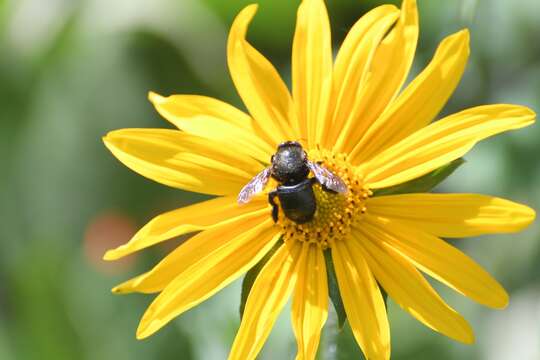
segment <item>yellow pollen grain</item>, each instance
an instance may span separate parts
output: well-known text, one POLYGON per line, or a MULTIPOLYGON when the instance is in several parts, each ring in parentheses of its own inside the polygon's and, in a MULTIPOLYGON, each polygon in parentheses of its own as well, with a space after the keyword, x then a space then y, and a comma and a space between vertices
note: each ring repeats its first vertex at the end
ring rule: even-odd
POLYGON ((325 191, 317 183, 313 188, 316 199, 317 209, 313 218, 309 223, 298 224, 284 216, 280 209, 278 219, 278 224, 282 229, 284 242, 293 242, 297 241, 311 243, 325 249, 336 241, 346 239, 353 224, 358 222, 367 209, 365 205, 366 201, 373 193, 363 185, 363 179, 355 173, 354 168, 348 163, 346 154, 335 154, 322 150, 309 151, 309 160, 316 162, 320 162, 328 169, 338 176, 347 184, 348 194, 337 194, 325 191))

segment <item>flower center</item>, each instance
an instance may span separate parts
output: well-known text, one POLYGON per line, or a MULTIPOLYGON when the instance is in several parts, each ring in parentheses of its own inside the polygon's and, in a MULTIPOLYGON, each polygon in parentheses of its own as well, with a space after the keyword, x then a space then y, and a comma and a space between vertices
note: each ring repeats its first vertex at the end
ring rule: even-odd
POLYGON ((280 210, 277 223, 282 228, 283 238, 285 242, 301 241, 315 244, 325 249, 334 243, 347 237, 353 224, 358 222, 366 209, 365 204, 368 197, 372 195, 371 191, 363 185, 363 179, 356 174, 353 167, 349 164, 345 154, 335 154, 322 150, 309 150, 309 160, 316 162, 322 162, 322 165, 339 177, 347 184, 348 194, 339 194, 326 191, 318 184, 313 186, 316 202, 316 211, 312 220, 303 224, 299 224, 289 219, 280 210))

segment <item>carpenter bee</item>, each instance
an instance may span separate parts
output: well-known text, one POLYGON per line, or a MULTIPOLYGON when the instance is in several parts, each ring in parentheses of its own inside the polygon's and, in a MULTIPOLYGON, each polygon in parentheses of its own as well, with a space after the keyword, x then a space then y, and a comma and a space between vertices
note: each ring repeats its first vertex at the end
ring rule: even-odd
POLYGON ((262 191, 272 176, 279 184, 276 189, 268 193, 268 200, 272 207, 272 217, 275 223, 278 218, 278 206, 274 199, 278 197, 282 209, 286 217, 299 224, 305 223, 312 220, 316 210, 316 201, 312 187, 315 183, 319 182, 324 190, 333 193, 347 193, 347 187, 343 180, 319 164, 308 160, 306 152, 297 141, 287 141, 278 145, 276 153, 271 158, 271 165, 262 171, 243 187, 238 196, 238 203, 243 204, 249 202, 254 195, 262 191), (314 174, 314 178, 308 178, 310 171, 314 174))

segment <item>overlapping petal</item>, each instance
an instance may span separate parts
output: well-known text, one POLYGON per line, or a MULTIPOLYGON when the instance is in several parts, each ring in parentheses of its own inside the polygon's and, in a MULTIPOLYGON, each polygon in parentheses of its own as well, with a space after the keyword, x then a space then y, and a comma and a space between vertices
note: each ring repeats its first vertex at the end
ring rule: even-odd
POLYGON ((105 260, 115 260, 132 253, 172 238, 185 234, 206 229, 223 224, 251 218, 255 215, 260 214, 262 210, 268 207, 267 200, 255 199, 247 205, 239 206, 234 195, 227 197, 221 197, 187 206, 161 214, 154 218, 138 231, 129 242, 107 252, 104 257, 105 260))
POLYGON ((363 256, 351 247, 348 239, 344 241, 338 241, 332 244, 332 256, 339 287, 346 313, 356 340, 359 344, 367 359, 390 359, 390 336, 385 304, 377 284, 363 256))
POLYGON ((316 356, 318 347, 320 340, 321 332, 328 315, 328 288, 325 259, 322 249, 314 244, 306 243, 303 244, 302 253, 298 262, 297 281, 292 304, 292 313, 291 317, 294 331, 298 346, 297 360, 314 360, 316 356))
POLYGON ((429 124, 435 118, 455 89, 464 71, 469 54, 469 33, 466 29, 448 37, 441 42, 431 62, 406 88, 369 129, 365 135, 352 151, 350 157, 353 164, 359 163, 371 158, 380 152, 429 124))
POLYGON ((237 151, 245 155, 253 157, 262 162, 269 162, 271 155, 274 151, 274 144, 268 144, 265 140, 261 129, 257 126, 256 122, 243 112, 228 104, 213 98, 195 95, 175 95, 164 97, 152 92, 148 96, 159 113, 165 118, 181 130, 194 135, 227 143, 237 151))
POLYGON ((330 26, 326 7, 323 0, 303 0, 298 10, 296 28, 293 42, 292 59, 292 78, 293 98, 295 104, 300 133, 300 139, 306 144, 313 147, 322 140, 323 132, 328 117, 326 116, 329 97, 332 90, 332 69, 333 65, 330 26))
POLYGON ((374 197, 369 200, 368 205, 370 214, 399 221, 408 226, 425 231, 440 237, 470 237, 484 234, 517 232, 528 226, 535 219, 535 211, 529 207, 503 199, 489 196, 474 194, 404 194, 400 195, 374 197))
POLYGON ((252 158, 235 150, 230 144, 207 139, 176 130, 160 129, 123 129, 109 132, 103 139, 105 144, 114 155, 126 166, 146 177, 166 185, 190 191, 215 195, 223 195, 236 194, 252 177, 263 169, 263 165, 252 158))
POLYGON ((371 69, 370 74, 363 87, 362 94, 356 105, 357 112, 355 122, 341 133, 342 140, 337 140, 339 145, 333 149, 337 152, 350 153, 354 147, 360 140, 368 129, 392 101, 398 93, 406 79, 413 62, 419 32, 416 0, 404 0, 401 9, 400 18, 394 27, 380 44, 371 62, 371 69))
MULTIPOLYGON (((240 216, 221 223, 207 230, 200 232, 179 246, 149 271, 125 282, 115 287, 112 292, 119 293, 128 293, 132 292, 151 293, 157 292, 162 290, 181 273, 201 261, 206 257, 214 253, 221 255, 220 251, 230 244, 232 240, 240 237, 243 233, 247 233, 260 224, 264 223, 267 228, 271 228, 271 224, 267 222, 268 218, 268 213, 259 211, 245 216, 240 216)), ((239 246, 243 245, 243 239, 239 240, 236 245, 239 246)))
POLYGON ((291 97, 287 88, 276 70, 269 61, 246 41, 246 35, 248 27, 257 9, 257 5, 250 5, 240 12, 233 24, 230 31, 227 50, 228 62, 231 76, 240 96, 257 124, 263 131, 266 138, 274 146, 286 139, 295 139, 299 136, 291 125, 296 124, 294 108, 291 97))
POLYGON ((404 309, 417 319, 432 329, 464 343, 472 343, 474 339, 472 330, 467 322, 453 309, 446 304, 416 268, 398 254, 395 249, 389 246, 383 241, 379 240, 376 235, 359 227, 352 240, 351 247, 356 248, 362 253, 379 284, 383 287, 391 298, 404 309))
POLYGON ((254 283, 246 304, 243 317, 229 356, 229 360, 251 360, 256 358, 270 332, 273 325, 292 292, 296 283, 297 275, 297 265, 301 251, 301 245, 297 243, 289 248, 287 244, 282 245, 263 268, 254 283))
POLYGON ((362 92, 367 90, 366 81, 371 72, 373 58, 383 38, 399 16, 399 11, 394 5, 383 5, 372 10, 360 18, 348 33, 336 57, 333 75, 333 87, 328 116, 321 145, 325 148, 341 147, 341 143, 335 144, 335 139, 339 138, 341 142, 350 140, 338 135, 348 133, 353 126, 358 127, 366 124, 358 118, 359 112, 364 111, 359 106, 363 98, 362 92))
POLYGON ((437 237, 417 229, 403 225, 396 221, 385 220, 368 214, 362 226, 380 241, 391 247, 421 270, 455 290, 481 304, 494 308, 504 308, 508 303, 508 295, 502 286, 490 275, 470 258, 454 247, 437 237))
POLYGON ((360 167, 359 171, 365 175, 365 182, 372 188, 382 188, 405 182, 423 175, 448 163, 462 156, 470 150, 476 142, 501 132, 524 127, 533 124, 536 114, 524 106, 499 104, 475 107, 449 116, 430 125, 420 130, 387 149, 360 167))
POLYGON ((274 245, 279 240, 280 234, 270 219, 247 231, 237 234, 232 239, 224 236, 225 240, 217 238, 204 242, 199 240, 197 249, 184 249, 185 256, 181 258, 186 260, 191 265, 184 268, 179 264, 180 272, 155 299, 144 314, 137 330, 137 338, 142 339, 151 335, 177 316, 202 302, 230 283, 257 263, 274 245), (195 260, 188 260, 189 256, 193 256, 195 260))

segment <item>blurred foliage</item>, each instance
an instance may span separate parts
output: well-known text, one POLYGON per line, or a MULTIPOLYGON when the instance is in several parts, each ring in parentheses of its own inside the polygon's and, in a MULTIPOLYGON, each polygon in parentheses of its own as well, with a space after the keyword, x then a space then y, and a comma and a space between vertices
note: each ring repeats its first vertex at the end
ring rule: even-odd
MULTIPOLYGON (((104 250, 127 240, 136 229, 158 213, 200 200, 204 197, 168 188, 131 173, 108 153, 99 139, 109 130, 126 127, 168 127, 146 100, 149 89, 162 93, 199 93, 220 98, 242 107, 227 73, 225 53, 226 34, 235 14, 250 1, 192 0, 121 0, 113 2, 91 0, 0 0, 0 244, 0 359, 224 359, 238 326, 239 281, 178 319, 150 339, 140 342, 133 335, 151 295, 112 296, 111 286, 150 267, 178 241, 146 251, 119 264, 106 264, 99 259, 104 250)), ((487 310, 440 286, 443 296, 470 320, 477 333, 477 345, 464 346, 429 331, 389 301, 393 343, 393 359, 540 359, 540 323, 532 316, 540 307, 540 264, 539 227, 535 224, 525 233, 454 242, 493 273, 511 292, 512 304, 503 312, 487 310)), ((466 0, 451 2, 420 0, 421 35, 414 73, 418 72, 430 59, 438 42, 446 35, 467 25, 472 31, 472 53, 467 72, 443 114, 484 103, 515 102, 540 110, 540 1, 466 0)), ((512 198, 540 209, 540 131, 537 126, 483 142, 467 156, 467 162, 448 179, 440 191, 481 192, 512 198)), ((274 61, 287 81, 290 77, 290 49, 298 1, 262 1, 249 34, 251 42, 274 61)), ((381 1, 328 1, 335 44, 340 42, 357 18, 381 1)), ((347 324, 339 335, 331 318, 324 334, 321 359, 351 359, 361 356, 347 324)), ((261 359, 291 358, 296 350, 285 310, 261 355, 261 359)))

